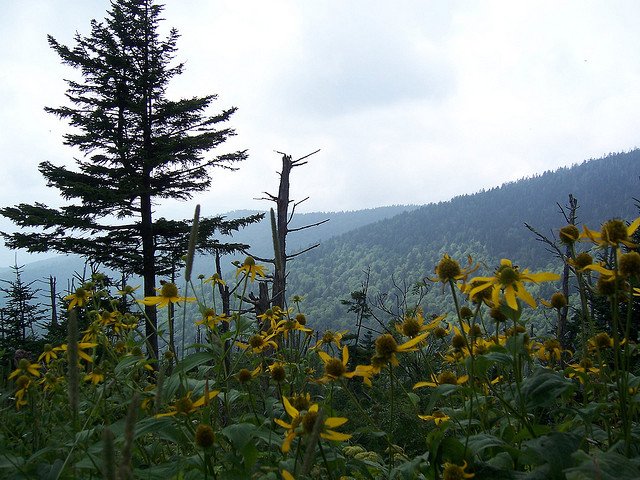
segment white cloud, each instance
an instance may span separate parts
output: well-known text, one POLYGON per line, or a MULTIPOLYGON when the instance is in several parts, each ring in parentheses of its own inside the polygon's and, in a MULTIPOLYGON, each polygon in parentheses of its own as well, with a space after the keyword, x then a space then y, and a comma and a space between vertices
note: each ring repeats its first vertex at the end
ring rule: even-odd
MULTIPOLYGON (((438 201, 611 152, 639 147, 637 128, 640 105, 640 30, 640 4, 635 1, 493 1, 485 2, 349 0, 300 3, 292 0, 184 0, 168 2, 165 10, 166 26, 176 26, 181 34, 177 60, 186 60, 185 73, 174 82, 169 94, 186 96, 219 93, 215 109, 239 106, 231 122, 238 134, 224 149, 249 149, 250 156, 237 172, 215 171, 213 189, 186 204, 164 203, 157 208, 160 215, 190 217, 196 202, 202 203, 204 215, 240 208, 269 208, 269 203, 252 200, 264 191, 276 192, 280 159, 276 149, 299 157, 320 148, 309 164, 294 170, 292 188, 294 198, 312 197, 300 207, 304 211, 353 209, 392 204, 438 201)), ((46 188, 36 166, 43 160, 71 164, 75 153, 60 143, 67 126, 41 111, 43 106, 64 103, 64 78, 70 74, 46 44, 45 35, 50 32, 63 43, 71 43, 74 32, 88 33, 90 18, 102 18, 109 3, 78 0, 7 2, 0 26, 13 45, 0 51, 0 89, 2 100, 0 148, 5 173, 0 180, 0 205, 34 201, 59 202, 55 192, 46 188)), ((10 228, 1 218, 0 229, 10 228)))

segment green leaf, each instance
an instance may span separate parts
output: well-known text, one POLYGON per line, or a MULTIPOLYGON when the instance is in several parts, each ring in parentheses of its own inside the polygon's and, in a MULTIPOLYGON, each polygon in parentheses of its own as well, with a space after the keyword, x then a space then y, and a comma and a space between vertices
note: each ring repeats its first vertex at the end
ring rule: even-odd
POLYGON ((493 435, 487 434, 479 434, 470 436, 467 443, 467 447, 470 452, 474 455, 478 454, 482 451, 488 448, 497 447, 502 447, 506 445, 503 440, 493 435))
POLYGON ((567 480, 585 480, 590 479, 611 480, 630 480, 640 478, 640 469, 624 456, 614 451, 602 452, 596 451, 592 456, 581 450, 575 452, 572 456, 575 462, 580 463, 575 467, 569 468, 564 470, 567 480))
POLYGON ((130 368, 138 362, 141 361, 141 357, 135 356, 127 356, 122 359, 116 366, 114 369, 115 374, 118 375, 124 371, 130 368))
POLYGON ((412 392, 407 392, 407 395, 410 401, 414 407, 419 405, 420 397, 416 394, 412 392))
POLYGON ((513 458, 506 452, 500 452, 497 454, 486 463, 500 470, 513 470, 514 468, 513 458))
POLYGON ((549 465, 544 470, 549 479, 554 478, 560 478, 564 479, 562 472, 564 469, 573 465, 571 455, 579 449, 582 439, 579 435, 567 433, 553 432, 552 433, 523 442, 524 450, 525 455, 520 458, 529 464, 543 467, 549 465))
POLYGON ((215 360, 214 354, 213 356, 211 352, 200 352, 194 353, 189 355, 176 365, 175 370, 177 372, 182 372, 184 373, 198 366, 213 360, 215 360))
POLYGON ((249 470, 254 466, 258 458, 258 451, 256 447, 253 442, 248 442, 240 451, 244 459, 245 467, 249 470))
POLYGON ((38 475, 40 479, 47 480, 57 480, 59 477, 62 469, 64 465, 64 461, 61 459, 56 459, 52 465, 42 466, 38 468, 38 475))
POLYGON ((513 361, 513 356, 506 353, 495 351, 493 351, 488 353, 481 356, 487 360, 505 365, 511 365, 513 361))
POLYGON ((255 425, 248 423, 241 423, 228 426, 223 429, 221 433, 228 438, 228 439, 237 451, 241 451, 252 439, 256 432, 257 428, 255 425))
POLYGON ((530 376, 525 379, 521 388, 521 393, 525 400, 527 409, 531 409, 537 407, 548 406, 554 403, 557 398, 571 390, 575 389, 575 384, 570 380, 551 370, 539 368, 530 376))
POLYGON ((174 443, 180 443, 181 439, 181 431, 176 427, 174 419, 167 417, 156 418, 152 417, 141 420, 136 423, 134 438, 138 438, 150 433, 156 433, 161 438, 174 443))

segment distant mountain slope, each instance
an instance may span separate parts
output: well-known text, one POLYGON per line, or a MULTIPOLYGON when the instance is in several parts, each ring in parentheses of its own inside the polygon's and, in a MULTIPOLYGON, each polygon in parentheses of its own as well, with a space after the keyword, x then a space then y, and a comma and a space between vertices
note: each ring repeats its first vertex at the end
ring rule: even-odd
MULTIPOLYGON (((487 274, 504 257, 512 259, 516 264, 534 269, 546 268, 554 259, 525 227, 525 222, 549 236, 565 223, 557 204, 567 205, 569 194, 573 194, 579 202, 578 221, 596 229, 607 219, 617 217, 629 220, 639 216, 635 199, 640 197, 640 150, 613 155, 524 179, 474 194, 455 197, 450 201, 427 205, 380 222, 362 227, 325 242, 317 249, 290 264, 289 293, 306 295, 305 309, 320 324, 347 328, 351 319, 339 300, 348 298, 350 292, 359 289, 364 278, 363 271, 370 269, 370 292, 372 296, 394 291, 393 280, 412 283, 433 274, 433 268, 443 253, 448 253, 463 262, 468 254, 488 265, 487 274)), ((449 305, 438 287, 427 297, 427 304, 437 310, 449 305)))
MULTIPOLYGON (((316 212, 295 215, 291 224, 292 228, 299 227, 329 219, 329 221, 317 227, 302 230, 291 234, 288 243, 291 253, 361 226, 388 218, 419 207, 397 205, 356 211, 338 212, 316 212)), ((58 290, 62 292, 68 288, 69 280, 77 273, 82 274, 85 267, 83 258, 72 255, 63 255, 53 258, 26 263, 22 277, 23 281, 43 280, 52 275, 58 279, 58 290)), ((251 245, 251 253, 263 257, 273 257, 270 223, 267 218, 260 223, 251 225, 235 234, 232 239, 221 238, 221 241, 233 241, 251 245)), ((195 272, 209 275, 213 273, 210 266, 211 258, 198 258, 194 267, 195 272)), ((0 279, 14 281, 14 273, 8 265, 0 269, 0 279)), ((237 218, 258 212, 246 210, 239 210, 225 214, 229 218, 237 218)), ((230 271, 233 267, 229 258, 225 264, 230 271)), ((19 265, 25 263, 24 258, 19 258, 19 265)), ((47 284, 42 284, 41 288, 48 288, 47 284)), ((5 302, 0 297, 0 306, 5 302)))

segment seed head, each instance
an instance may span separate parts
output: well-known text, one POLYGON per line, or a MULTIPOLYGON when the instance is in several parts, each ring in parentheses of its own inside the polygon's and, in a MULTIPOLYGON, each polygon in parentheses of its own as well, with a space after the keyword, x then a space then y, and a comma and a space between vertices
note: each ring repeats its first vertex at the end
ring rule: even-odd
POLYGON ((618 260, 618 271, 622 277, 636 277, 640 275, 640 254, 634 251, 632 252, 621 254, 618 260))
POLYGON ((602 349, 611 347, 612 341, 611 337, 605 332, 601 332, 596 335, 593 339, 593 343, 595 344, 598 349, 602 349))
POLYGON ((498 278, 501 285, 506 286, 512 285, 519 280, 519 275, 516 268, 512 267, 508 265, 502 265, 497 269, 496 275, 498 278))
POLYGON ((579 229, 574 225, 571 224, 561 228, 559 232, 560 241, 567 245, 571 245, 575 243, 578 239, 580 234, 579 229))
POLYGON ((457 385, 457 377, 453 372, 449 371, 444 371, 439 374, 437 378, 437 383, 441 385, 446 384, 457 385))
POLYGON ((295 394, 290 400, 291 405, 299 411, 308 410, 310 406, 310 397, 308 393, 307 395, 301 394, 295 394))
POLYGON ((271 372, 271 377, 274 381, 279 383, 284 381, 286 378, 286 371, 283 365, 279 363, 275 363, 277 364, 272 365, 271 372))
POLYGON ((606 296, 614 295, 616 291, 616 280, 605 280, 603 276, 600 276, 597 281, 596 288, 597 292, 601 295, 606 296))
POLYGON ((375 347, 376 355, 383 358, 387 359, 391 357, 397 351, 398 347, 397 342, 391 334, 382 334, 375 342, 375 347))
POLYGON ((616 244, 628 240, 628 230, 626 225, 624 221, 619 219, 613 219, 604 223, 602 227, 601 233, 601 237, 611 243, 616 244))
POLYGON ((162 285, 161 289, 160 294, 163 297, 169 298, 173 298, 178 296, 178 290, 177 286, 173 283, 169 282, 167 282, 162 285))
POLYGON ((437 327, 433 330, 433 334, 436 338, 440 339, 444 338, 447 334, 447 330, 442 327, 437 327))
POLYGON ((412 338, 420 333, 420 322, 414 317, 408 317, 402 322, 401 327, 402 333, 406 336, 412 338))
POLYGON ((198 426, 195 433, 195 442, 198 447, 203 448, 208 448, 212 446, 215 440, 215 435, 213 430, 210 425, 201 423, 198 426))
POLYGON ((467 320, 473 317, 473 312, 469 307, 465 306, 464 306, 460 308, 460 315, 462 319, 467 320))
POLYGON ((493 307, 489 310, 489 314, 491 318, 492 318, 497 322, 503 322, 507 320, 507 318, 503 311, 502 311, 500 307, 493 307))
POLYGON ((190 398, 187 396, 181 398, 176 401, 175 406, 177 412, 187 414, 191 412, 193 408, 193 403, 190 398))
POLYGON ((575 256, 574 262, 576 267, 581 270, 588 266, 593 264, 593 258, 590 254, 586 252, 582 252, 575 256))
POLYGON ((251 370, 250 372, 247 368, 243 368, 238 372, 237 377, 238 381, 243 384, 249 382, 252 378, 251 370))
POLYGON ((452 347, 456 350, 460 350, 466 347, 466 343, 465 339, 462 335, 458 334, 457 334, 452 337, 451 343, 452 347))
POLYGON ((437 275, 441 282, 446 283, 453 280, 461 274, 460 264, 445 254, 438 264, 435 269, 437 275))
POLYGON ((341 377, 345 372, 345 368, 343 364, 339 359, 335 358, 330 358, 325 365, 325 372, 328 376, 332 377, 337 378, 341 377))
POLYGON ((550 303, 552 307, 558 310, 560 310, 566 307, 567 305, 567 300, 565 296, 562 292, 556 292, 551 296, 550 303))
POLYGON ((586 370, 593 367, 593 362, 588 358, 583 358, 579 363, 580 366, 586 370))
POLYGON ((27 387, 30 381, 30 378, 26 375, 20 375, 16 381, 16 385, 18 389, 23 389, 27 387))
POLYGON ((257 348, 261 347, 264 343, 264 340, 262 336, 258 335, 253 335, 249 340, 249 345, 253 348, 257 348))
POLYGON ((310 434, 313 430, 318 414, 317 412, 307 412, 304 416, 302 420, 302 423, 303 429, 305 433, 310 434))

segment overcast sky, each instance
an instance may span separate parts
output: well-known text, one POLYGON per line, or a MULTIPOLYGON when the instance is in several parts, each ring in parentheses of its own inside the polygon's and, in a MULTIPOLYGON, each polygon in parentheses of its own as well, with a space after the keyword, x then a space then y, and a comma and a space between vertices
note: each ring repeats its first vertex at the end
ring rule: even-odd
MULTIPOLYGON (((220 150, 249 149, 249 159, 235 172, 215 170, 213 189, 190 202, 158 205, 155 215, 173 218, 191 217, 195 203, 201 203, 203 216, 241 208, 269 209, 270 202, 254 200, 264 191, 276 193, 280 158, 275 149, 299 157, 320 148, 307 165, 293 170, 292 193, 297 200, 310 195, 299 211, 353 210, 395 204, 421 204, 435 202, 607 154, 636 148, 640 142, 640 3, 636 1, 428 1, 326 0, 322 1, 252 0, 167 0, 162 28, 176 27, 180 33, 178 59, 186 62, 185 73, 174 81, 168 94, 173 98, 214 93, 220 95, 214 111, 236 105, 239 109, 231 123, 238 135, 220 150)), ((61 144, 68 125, 43 111, 43 106, 62 106, 70 67, 63 66, 45 41, 47 33, 70 46, 76 31, 87 35, 92 18, 103 19, 110 2, 101 0, 1 0, 0 32, 5 43, 0 52, 0 150, 2 157, 0 206, 39 201, 54 206, 62 204, 55 190, 48 189, 36 166, 43 161, 71 165, 78 153, 61 144)), ((0 247, 0 266, 13 263, 13 254, 0 247)), ((13 225, 0 218, 0 230, 11 230, 13 225)), ((31 260, 21 253, 20 264, 31 260)))

